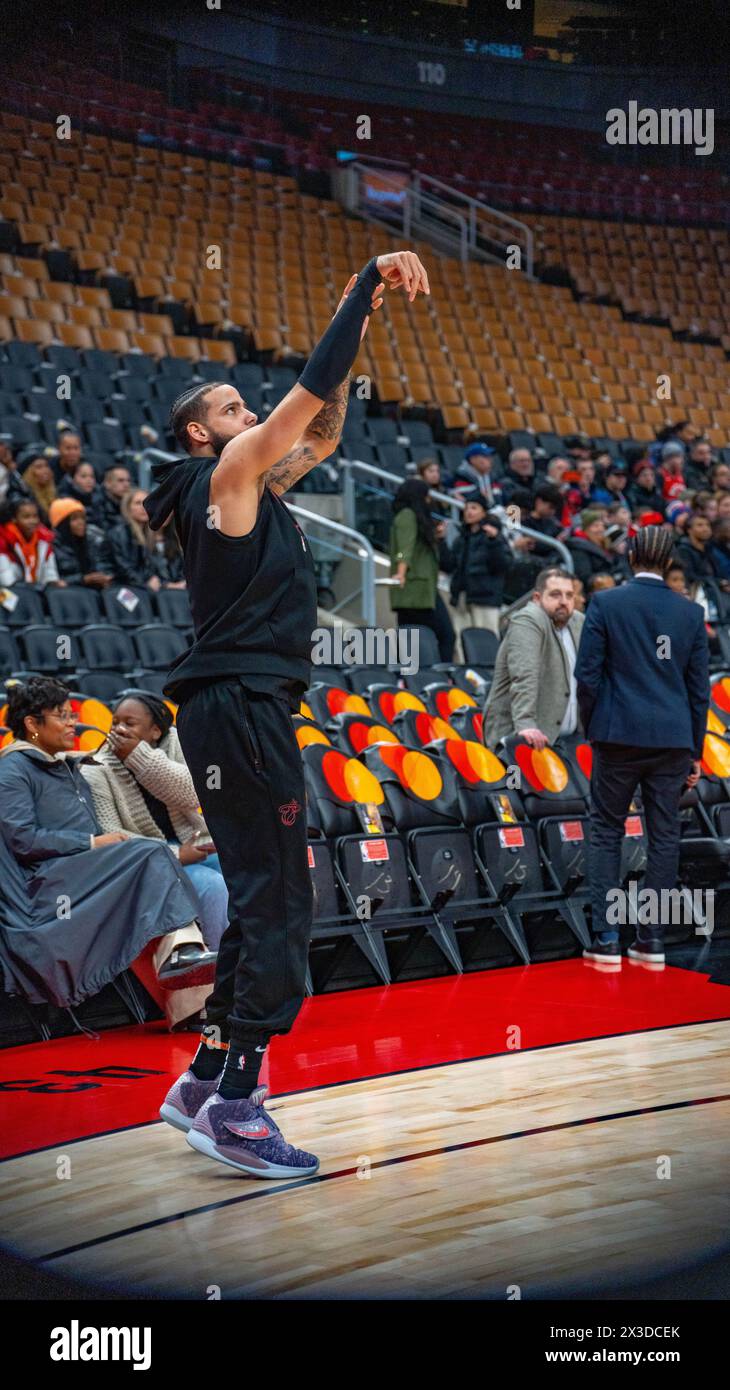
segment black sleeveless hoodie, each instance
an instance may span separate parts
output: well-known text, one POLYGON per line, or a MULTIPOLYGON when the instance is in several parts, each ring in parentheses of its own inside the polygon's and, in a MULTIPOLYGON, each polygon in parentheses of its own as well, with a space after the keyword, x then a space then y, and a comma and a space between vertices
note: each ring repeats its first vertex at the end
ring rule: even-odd
POLYGON ((222 680, 238 678, 251 689, 285 698, 294 710, 310 681, 312 634, 317 622, 317 591, 313 559, 306 540, 288 507, 268 486, 264 488, 254 529, 243 537, 228 537, 210 525, 209 479, 219 459, 212 456, 198 456, 153 466, 153 476, 158 485, 144 503, 153 529, 159 529, 172 512, 183 552, 185 573, 194 624, 195 642, 172 665, 164 691, 179 704, 198 687, 222 680))

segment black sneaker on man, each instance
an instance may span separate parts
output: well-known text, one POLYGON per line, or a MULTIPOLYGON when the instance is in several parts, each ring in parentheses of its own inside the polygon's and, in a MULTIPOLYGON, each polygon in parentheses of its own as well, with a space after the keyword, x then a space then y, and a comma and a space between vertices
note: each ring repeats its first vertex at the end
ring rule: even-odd
POLYGON ((583 949, 583 958, 592 963, 621 965, 621 949, 619 940, 602 941, 600 937, 593 937, 590 947, 583 949))
POLYGON ((634 963, 639 963, 656 967, 663 967, 665 963, 664 941, 659 938, 649 938, 645 941, 635 940, 629 947, 627 952, 629 960, 634 963))

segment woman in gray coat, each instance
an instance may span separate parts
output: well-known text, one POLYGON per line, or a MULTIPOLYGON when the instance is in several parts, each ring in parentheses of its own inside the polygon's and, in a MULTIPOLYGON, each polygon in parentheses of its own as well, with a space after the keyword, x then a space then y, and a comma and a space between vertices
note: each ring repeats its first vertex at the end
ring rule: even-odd
POLYGON ((75 719, 64 683, 51 678, 33 677, 10 688, 6 718, 15 740, 0 755, 0 876, 4 888, 0 904, 0 960, 5 989, 35 1003, 49 1002, 68 1008, 93 995, 131 965, 150 942, 159 942, 154 958, 160 984, 176 991, 204 985, 211 977, 214 963, 202 944, 196 922, 197 900, 188 880, 165 843, 102 831, 96 816, 91 793, 73 753, 75 719), (193 941, 193 953, 180 956, 180 943, 193 941))

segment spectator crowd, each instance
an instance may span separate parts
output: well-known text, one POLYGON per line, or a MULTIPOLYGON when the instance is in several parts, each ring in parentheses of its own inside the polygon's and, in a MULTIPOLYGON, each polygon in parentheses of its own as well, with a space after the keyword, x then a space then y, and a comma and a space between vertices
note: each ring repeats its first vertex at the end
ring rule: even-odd
MULTIPOLYGON (((394 497, 390 544, 393 578, 391 602, 400 624, 423 624, 434 630, 442 662, 453 660, 457 633, 463 626, 482 627, 502 638, 486 705, 485 740, 491 748, 516 731, 537 749, 580 730, 575 671, 585 608, 594 593, 630 579, 629 540, 649 526, 671 537, 674 558, 665 575, 669 586, 704 606, 711 648, 725 593, 730 596, 730 467, 681 420, 651 446, 626 457, 596 449, 584 436, 565 440, 565 453, 549 457, 521 446, 503 457, 487 443, 471 443, 453 477, 444 477, 439 461, 424 457, 394 497), (572 555, 574 574, 565 571, 556 540, 572 555), (451 519, 448 495, 463 503, 458 524, 451 519)), ((132 689, 115 699, 110 731, 93 759, 74 753, 74 721, 68 687, 55 677, 31 676, 9 687, 7 721, 13 739, 0 753, 0 792, 7 810, 0 838, 0 867, 7 885, 0 925, 13 931, 11 955, 0 932, 0 964, 28 998, 71 1007, 127 967, 137 971, 148 957, 147 988, 157 989, 170 1027, 198 1026, 210 986, 216 953, 227 922, 227 894, 215 848, 203 822, 167 704, 149 691, 132 689), (53 904, 72 886, 76 953, 67 956, 53 904)), ((153 534, 129 469, 114 463, 101 478, 83 457, 79 436, 67 430, 54 451, 30 446, 17 453, 0 444, 0 592, 15 585, 185 587, 180 549, 172 527, 153 534)))
POLYGON ((59 435, 58 446, 28 445, 15 453, 8 442, 0 442, 0 586, 9 587, 18 582, 39 585, 84 585, 98 590, 115 583, 158 590, 162 587, 184 587, 181 550, 171 525, 158 535, 151 531, 143 505, 146 491, 135 487, 128 467, 115 463, 99 478, 93 465, 84 459, 79 435, 69 429, 59 435))
POLYGON ((685 419, 666 426, 653 444, 626 446, 624 453, 602 450, 583 435, 565 439, 565 452, 549 457, 538 448, 514 447, 504 458, 487 442, 471 442, 453 476, 447 476, 437 460, 424 457, 396 494, 391 532, 392 606, 401 624, 421 624, 435 630, 442 660, 452 660, 459 631, 465 626, 485 627, 500 635, 513 604, 532 588, 536 574, 548 563, 561 565, 561 552, 550 542, 561 541, 572 558, 577 607, 583 611, 595 591, 623 583, 631 576, 627 555, 628 540, 643 526, 660 526, 674 537, 674 559, 667 578, 671 586, 704 606, 712 650, 717 649, 714 625, 722 618, 722 594, 730 591, 730 466, 685 419), (449 508, 435 493, 458 498, 463 504, 460 527, 448 521, 449 508))

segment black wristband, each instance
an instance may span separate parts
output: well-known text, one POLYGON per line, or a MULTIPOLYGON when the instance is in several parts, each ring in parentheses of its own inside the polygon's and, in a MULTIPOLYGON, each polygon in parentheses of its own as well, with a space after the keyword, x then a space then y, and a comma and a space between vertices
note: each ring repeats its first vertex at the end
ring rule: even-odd
POLYGON ((380 280, 376 258, 372 258, 359 274, 355 285, 314 349, 299 379, 299 384, 324 401, 330 392, 343 381, 351 369, 359 348, 363 324, 371 309, 373 293, 380 280))

